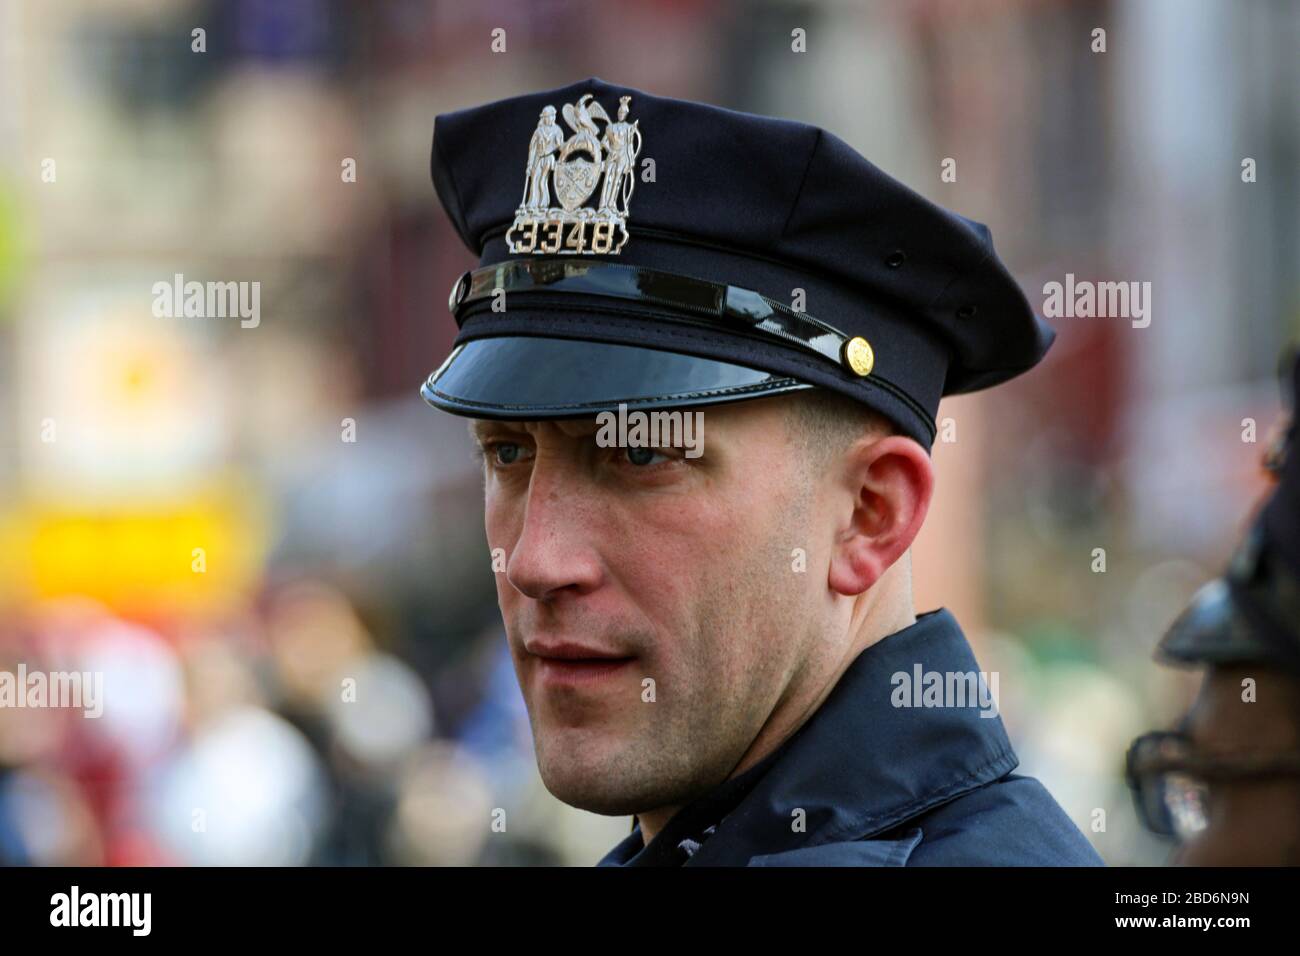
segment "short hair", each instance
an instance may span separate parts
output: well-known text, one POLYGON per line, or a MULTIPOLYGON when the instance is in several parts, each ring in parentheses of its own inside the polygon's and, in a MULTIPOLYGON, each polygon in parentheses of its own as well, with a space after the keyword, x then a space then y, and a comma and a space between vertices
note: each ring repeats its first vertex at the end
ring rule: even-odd
POLYGON ((844 450, 854 441, 866 435, 886 436, 904 433, 895 423, 884 415, 841 393, 822 388, 811 388, 787 394, 787 419, 792 436, 803 452, 802 458, 808 465, 819 469, 833 456, 844 450))

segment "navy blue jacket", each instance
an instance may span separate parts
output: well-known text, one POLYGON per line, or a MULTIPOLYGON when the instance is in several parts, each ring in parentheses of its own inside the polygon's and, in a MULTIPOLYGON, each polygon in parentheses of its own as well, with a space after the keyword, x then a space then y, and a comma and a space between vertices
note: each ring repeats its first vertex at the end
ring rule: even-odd
POLYGON ((761 762, 679 811, 646 847, 638 826, 599 862, 600 866, 706 865, 737 866, 1097 866, 1103 863, 1082 833, 1037 780, 1011 772, 1019 765, 1001 720, 972 700, 965 706, 898 706, 900 700, 921 701, 903 694, 897 674, 915 675, 918 663, 923 672, 979 672, 971 649, 951 612, 941 609, 921 615, 912 625, 875 643, 856 658, 823 703, 801 728, 761 762))

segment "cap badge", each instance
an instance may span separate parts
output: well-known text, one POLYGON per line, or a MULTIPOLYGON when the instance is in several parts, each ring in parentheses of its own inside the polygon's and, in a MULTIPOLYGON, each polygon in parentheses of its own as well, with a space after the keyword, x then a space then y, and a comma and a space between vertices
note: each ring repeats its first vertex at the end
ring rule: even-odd
POLYGON ((566 141, 561 127, 555 121, 556 109, 547 104, 529 143, 524 194, 506 238, 511 253, 570 254, 586 255, 619 254, 627 240, 626 219, 635 181, 635 161, 643 144, 638 121, 626 123, 631 96, 621 96, 617 121, 612 121, 592 94, 585 94, 574 104, 563 105, 563 118, 573 133, 566 141), (594 206, 587 202, 601 186, 594 206), (559 206, 552 204, 552 185, 559 206), (596 120, 605 122, 603 133, 596 120))

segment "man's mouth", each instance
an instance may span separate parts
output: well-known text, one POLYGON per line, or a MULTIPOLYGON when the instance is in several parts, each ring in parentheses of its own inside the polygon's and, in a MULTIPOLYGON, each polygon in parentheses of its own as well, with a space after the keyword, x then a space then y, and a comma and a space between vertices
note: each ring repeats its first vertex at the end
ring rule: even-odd
POLYGON ((525 649, 538 660, 541 679, 548 684, 560 684, 572 686, 591 684, 619 674, 629 666, 636 657, 620 652, 572 642, 550 642, 538 640, 525 642, 525 649))

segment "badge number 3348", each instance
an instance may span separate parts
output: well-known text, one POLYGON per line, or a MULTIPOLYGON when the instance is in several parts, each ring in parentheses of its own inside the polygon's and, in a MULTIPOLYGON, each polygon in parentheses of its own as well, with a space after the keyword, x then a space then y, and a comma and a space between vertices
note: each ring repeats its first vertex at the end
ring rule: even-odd
POLYGON ((556 218, 545 222, 531 221, 512 228, 506 238, 514 253, 557 253, 562 252, 608 254, 614 247, 616 222, 589 220, 566 223, 556 218))

